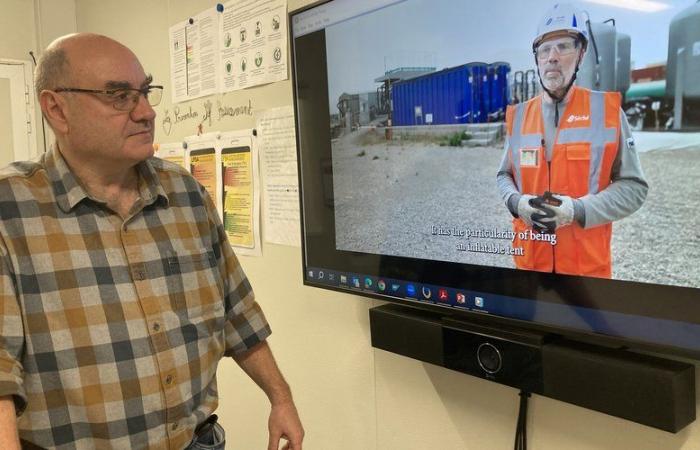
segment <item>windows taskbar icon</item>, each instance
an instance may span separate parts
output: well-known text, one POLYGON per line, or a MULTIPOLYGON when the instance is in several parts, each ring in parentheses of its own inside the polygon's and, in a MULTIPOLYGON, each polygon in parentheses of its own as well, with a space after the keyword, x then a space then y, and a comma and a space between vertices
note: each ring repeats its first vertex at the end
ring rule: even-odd
POLYGON ((416 295, 416 289, 414 285, 412 284, 408 284, 406 287, 406 292, 407 296, 411 297, 415 297, 416 295))

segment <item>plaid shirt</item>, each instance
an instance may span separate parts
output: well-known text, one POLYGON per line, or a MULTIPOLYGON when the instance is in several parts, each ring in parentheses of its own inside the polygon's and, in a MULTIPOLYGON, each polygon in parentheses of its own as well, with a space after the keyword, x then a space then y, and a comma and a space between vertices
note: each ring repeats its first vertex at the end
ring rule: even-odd
POLYGON ((125 220, 86 193, 57 151, 44 154, 39 162, 15 163, 0 172, 0 396, 13 395, 18 412, 20 438, 46 448, 181 449, 190 442, 195 427, 217 407, 216 369, 220 359, 248 349, 265 339, 271 331, 228 241, 215 208, 203 188, 180 167, 154 158, 138 165, 140 198, 125 220))

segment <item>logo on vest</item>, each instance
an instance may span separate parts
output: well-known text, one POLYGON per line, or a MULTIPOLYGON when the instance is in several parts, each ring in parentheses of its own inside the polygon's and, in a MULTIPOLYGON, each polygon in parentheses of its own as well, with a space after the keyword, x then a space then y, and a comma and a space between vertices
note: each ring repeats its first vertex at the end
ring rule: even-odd
POLYGON ((589 120, 589 115, 575 115, 571 114, 567 119, 567 123, 572 123, 578 121, 585 121, 589 120))

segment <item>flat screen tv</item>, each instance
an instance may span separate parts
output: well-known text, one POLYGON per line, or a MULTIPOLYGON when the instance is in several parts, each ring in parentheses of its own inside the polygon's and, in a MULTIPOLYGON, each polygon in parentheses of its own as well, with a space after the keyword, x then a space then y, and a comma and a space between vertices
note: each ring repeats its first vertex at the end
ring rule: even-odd
MULTIPOLYGON (((582 1, 573 5, 581 11, 589 41, 575 85, 599 92, 618 92, 620 96, 591 93, 578 104, 613 99, 604 119, 619 152, 636 153, 648 191, 639 209, 596 226, 603 241, 587 244, 587 234, 565 233, 566 224, 552 232, 515 223, 496 178, 505 166, 513 169, 512 154, 520 158, 520 169, 544 159, 544 148, 508 145, 511 137, 506 118, 516 122, 518 106, 540 101, 542 91, 532 46, 539 24, 555 2, 490 0, 330 0, 291 12, 290 19, 302 217, 304 283, 310 285, 424 308, 447 315, 520 326, 620 346, 700 358, 700 137, 697 133, 700 77, 700 4, 693 1, 615 2, 604 0, 582 1), (564 265, 560 257, 575 262, 588 244, 602 261, 609 257, 608 270, 589 272, 585 262, 564 265), (525 258, 533 258, 533 242, 550 255, 550 264, 526 269, 525 258), (568 253, 551 257, 567 241, 568 253), (615 134, 615 119, 628 134, 615 134)), ((572 157, 596 187, 569 195, 573 199, 599 194, 614 183, 633 175, 621 169, 607 182, 589 165, 601 162, 577 145, 552 149, 572 157)), ((561 124, 590 120, 567 109, 562 112, 561 124)), ((547 200, 544 192, 536 192, 538 201, 547 200)), ((585 207, 586 218, 597 215, 585 207)))

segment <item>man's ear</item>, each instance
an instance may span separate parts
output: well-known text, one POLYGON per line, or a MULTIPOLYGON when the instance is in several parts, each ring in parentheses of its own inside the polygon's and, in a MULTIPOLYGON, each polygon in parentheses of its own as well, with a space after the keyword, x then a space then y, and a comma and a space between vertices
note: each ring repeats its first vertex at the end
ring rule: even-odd
POLYGON ((53 129, 57 134, 66 134, 69 128, 65 112, 67 106, 64 98, 57 93, 49 90, 43 90, 39 96, 39 102, 43 114, 53 129))
POLYGON ((586 48, 585 50, 582 46, 579 52, 577 65, 579 68, 584 59, 586 52, 586 48))

